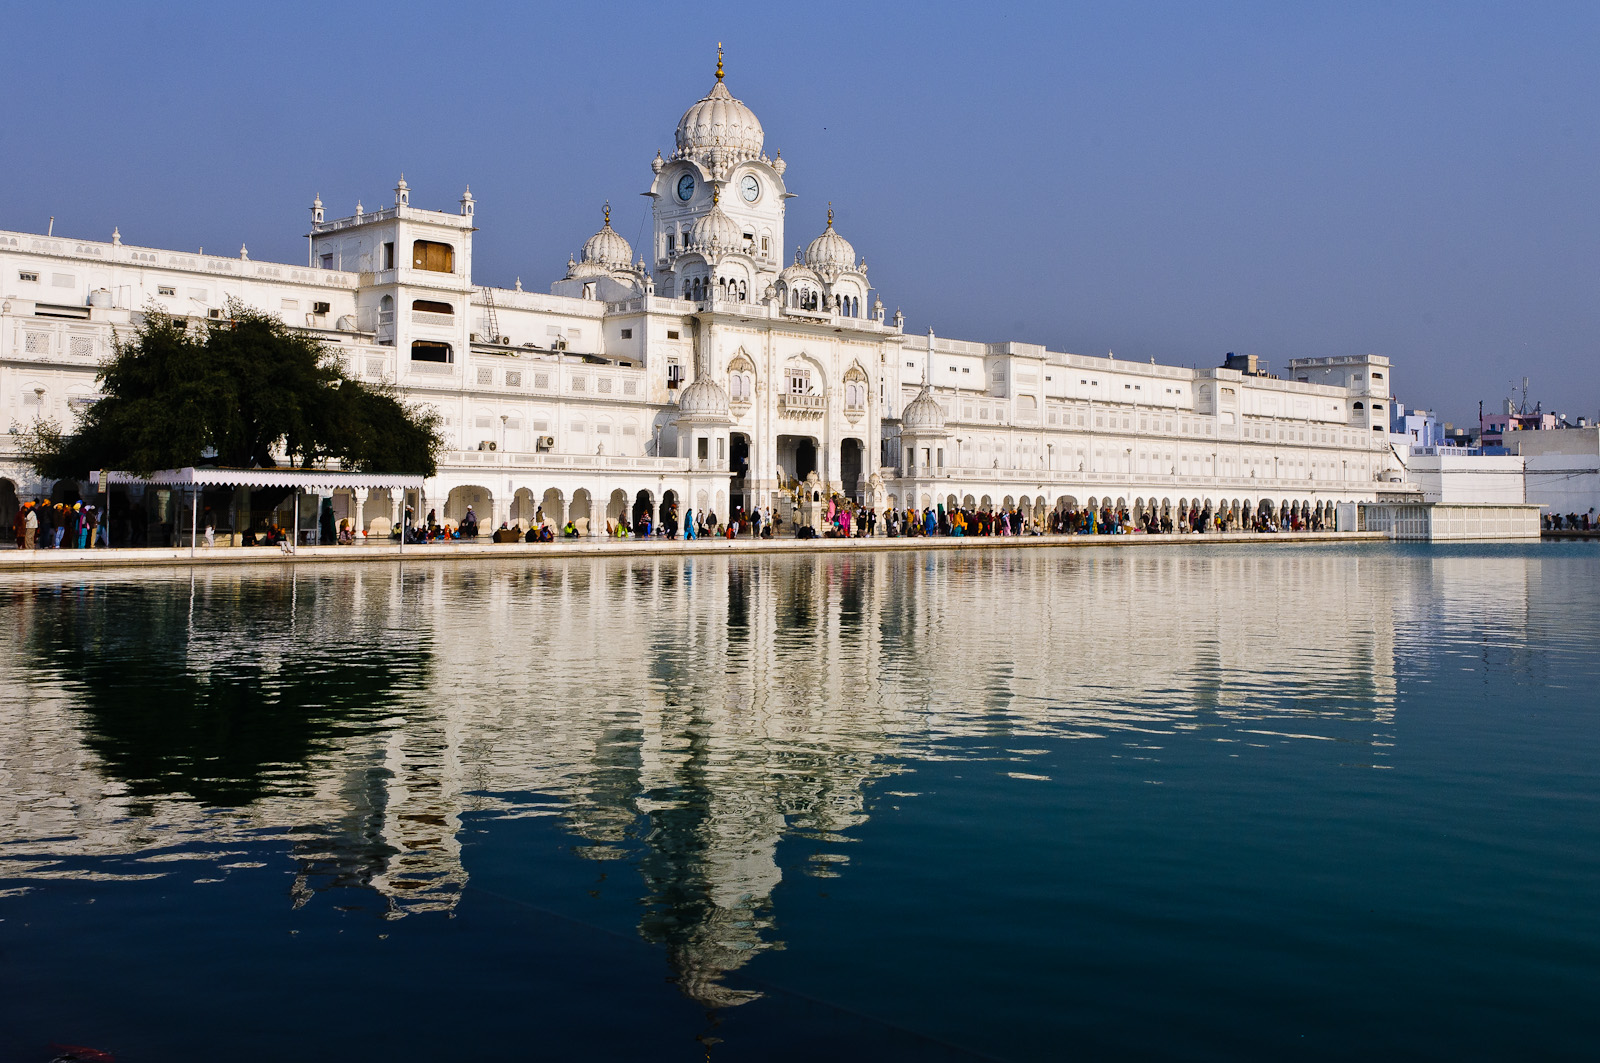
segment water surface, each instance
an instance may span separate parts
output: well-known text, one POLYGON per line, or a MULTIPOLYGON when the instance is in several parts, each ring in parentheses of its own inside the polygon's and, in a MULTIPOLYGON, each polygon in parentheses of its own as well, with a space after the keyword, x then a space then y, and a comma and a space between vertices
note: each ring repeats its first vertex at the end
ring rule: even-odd
POLYGON ((47 1060, 51 1041, 102 1047, 120 1060, 545 1058, 722 1059, 1346 1058, 1380 1054, 1422 1059, 1589 1056, 1599 1033, 1599 639, 1592 619, 1600 549, 1559 546, 1190 547, 380 564, 32 575, 0 584, 0 1059, 47 1060))

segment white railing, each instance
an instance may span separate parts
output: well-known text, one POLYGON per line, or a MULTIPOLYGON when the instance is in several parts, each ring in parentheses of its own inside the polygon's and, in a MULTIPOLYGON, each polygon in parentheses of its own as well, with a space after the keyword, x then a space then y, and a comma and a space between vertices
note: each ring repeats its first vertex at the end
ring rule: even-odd
POLYGON ((823 412, 826 408, 826 395, 786 393, 781 394, 780 403, 781 407, 785 410, 808 412, 823 412))
POLYGON ((413 324, 454 327, 457 320, 454 314, 444 314, 432 312, 414 310, 410 313, 413 324))
POLYGON ((612 455, 566 454, 543 452, 467 451, 446 451, 440 459, 441 466, 460 465, 473 466, 536 467, 596 470, 628 470, 652 473, 685 472, 690 471, 690 460, 686 458, 612 455))

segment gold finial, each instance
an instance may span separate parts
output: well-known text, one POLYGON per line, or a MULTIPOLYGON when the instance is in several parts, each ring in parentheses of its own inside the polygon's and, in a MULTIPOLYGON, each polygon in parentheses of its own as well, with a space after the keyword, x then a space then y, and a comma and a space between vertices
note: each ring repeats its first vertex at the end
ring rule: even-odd
POLYGON ((608 199, 604 205, 603 212, 604 210, 604 222, 606 227, 609 227, 610 218, 611 212, 608 199))
POLYGON ((716 77, 719 82, 723 80, 724 76, 723 63, 723 47, 722 42, 718 41, 718 60, 716 73, 716 77))
POLYGON ((834 219, 834 213, 831 206, 831 200, 828 204, 827 221, 827 227, 831 229, 834 219))
POLYGON ((713 188, 713 202, 715 206, 720 203, 720 188, 715 186, 713 188))

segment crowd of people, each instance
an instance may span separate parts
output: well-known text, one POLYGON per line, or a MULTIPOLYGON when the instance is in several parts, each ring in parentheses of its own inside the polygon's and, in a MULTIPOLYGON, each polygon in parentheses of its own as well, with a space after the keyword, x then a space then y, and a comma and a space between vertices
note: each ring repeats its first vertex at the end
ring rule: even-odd
POLYGON ((73 503, 23 502, 13 521, 13 540, 20 549, 84 549, 108 545, 101 534, 101 520, 98 508, 92 504, 79 501, 73 503))
MULTIPOLYGON (((833 494, 819 505, 818 526, 798 520, 792 533, 798 538, 857 538, 861 537, 1074 535, 1203 533, 1247 530, 1261 532, 1330 530, 1333 516, 1327 508, 1283 511, 1220 509, 1195 504, 1184 510, 1146 508, 1134 513, 1124 506, 1060 507, 1039 518, 1019 508, 932 507, 884 512, 833 494)), ((670 503, 662 507, 658 520, 647 507, 638 507, 631 522, 624 517, 605 520, 604 536, 615 539, 694 540, 708 538, 771 538, 782 533, 784 519, 774 510, 737 508, 725 523, 711 510, 684 509, 670 503)), ((19 509, 12 527, 17 546, 31 549, 84 548, 107 545, 99 511, 92 503, 25 502, 19 509)), ((420 523, 407 508, 403 533, 407 544, 472 541, 480 535, 479 519, 470 504, 459 521, 441 521, 435 508, 420 523)), ((578 520, 549 521, 540 507, 530 523, 505 521, 491 535, 495 543, 534 543, 582 537, 588 533, 578 520)), ((284 545, 288 531, 263 521, 240 536, 241 545, 284 545)), ((1550 515, 1543 518, 1546 530, 1589 530, 1600 527, 1592 510, 1586 514, 1550 515)), ((338 521, 334 541, 348 546, 366 537, 348 518, 338 521)), ((215 520, 208 506, 204 520, 206 546, 214 545, 215 520)))
POLYGON ((1591 509, 1585 513, 1547 514, 1542 517, 1543 531, 1576 531, 1587 532, 1600 529, 1600 522, 1597 522, 1595 509, 1591 509))

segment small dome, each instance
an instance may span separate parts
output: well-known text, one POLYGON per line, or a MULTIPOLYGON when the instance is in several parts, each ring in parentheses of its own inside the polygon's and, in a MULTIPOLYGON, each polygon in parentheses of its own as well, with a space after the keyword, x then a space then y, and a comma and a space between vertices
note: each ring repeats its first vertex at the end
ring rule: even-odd
POLYGON ((688 248, 706 251, 712 250, 731 251, 743 249, 743 229, 720 208, 719 202, 714 202, 711 212, 697 219, 690 232, 687 244, 688 248))
POLYGON ((719 385, 708 377, 701 377, 692 382, 680 395, 678 406, 680 416, 717 417, 729 417, 729 400, 726 391, 719 385))
POLYGON ((925 384, 914 399, 902 410, 901 423, 902 432, 942 432, 946 426, 942 409, 932 396, 930 386, 925 384))
POLYGON ((608 203, 604 209, 605 220, 602 229, 595 234, 583 245, 580 260, 583 264, 604 266, 609 269, 629 269, 632 262, 632 249, 629 243, 610 226, 610 209, 608 203))
POLYGON ((804 260, 807 265, 815 269, 854 270, 857 265, 853 246, 833 229, 833 212, 830 205, 827 225, 823 233, 811 242, 805 253, 804 260))
POLYGON ((718 80, 709 94, 686 110, 677 127, 676 144, 679 155, 703 154, 715 150, 735 159, 758 158, 765 138, 762 126, 752 111, 728 92, 719 69, 718 80))

